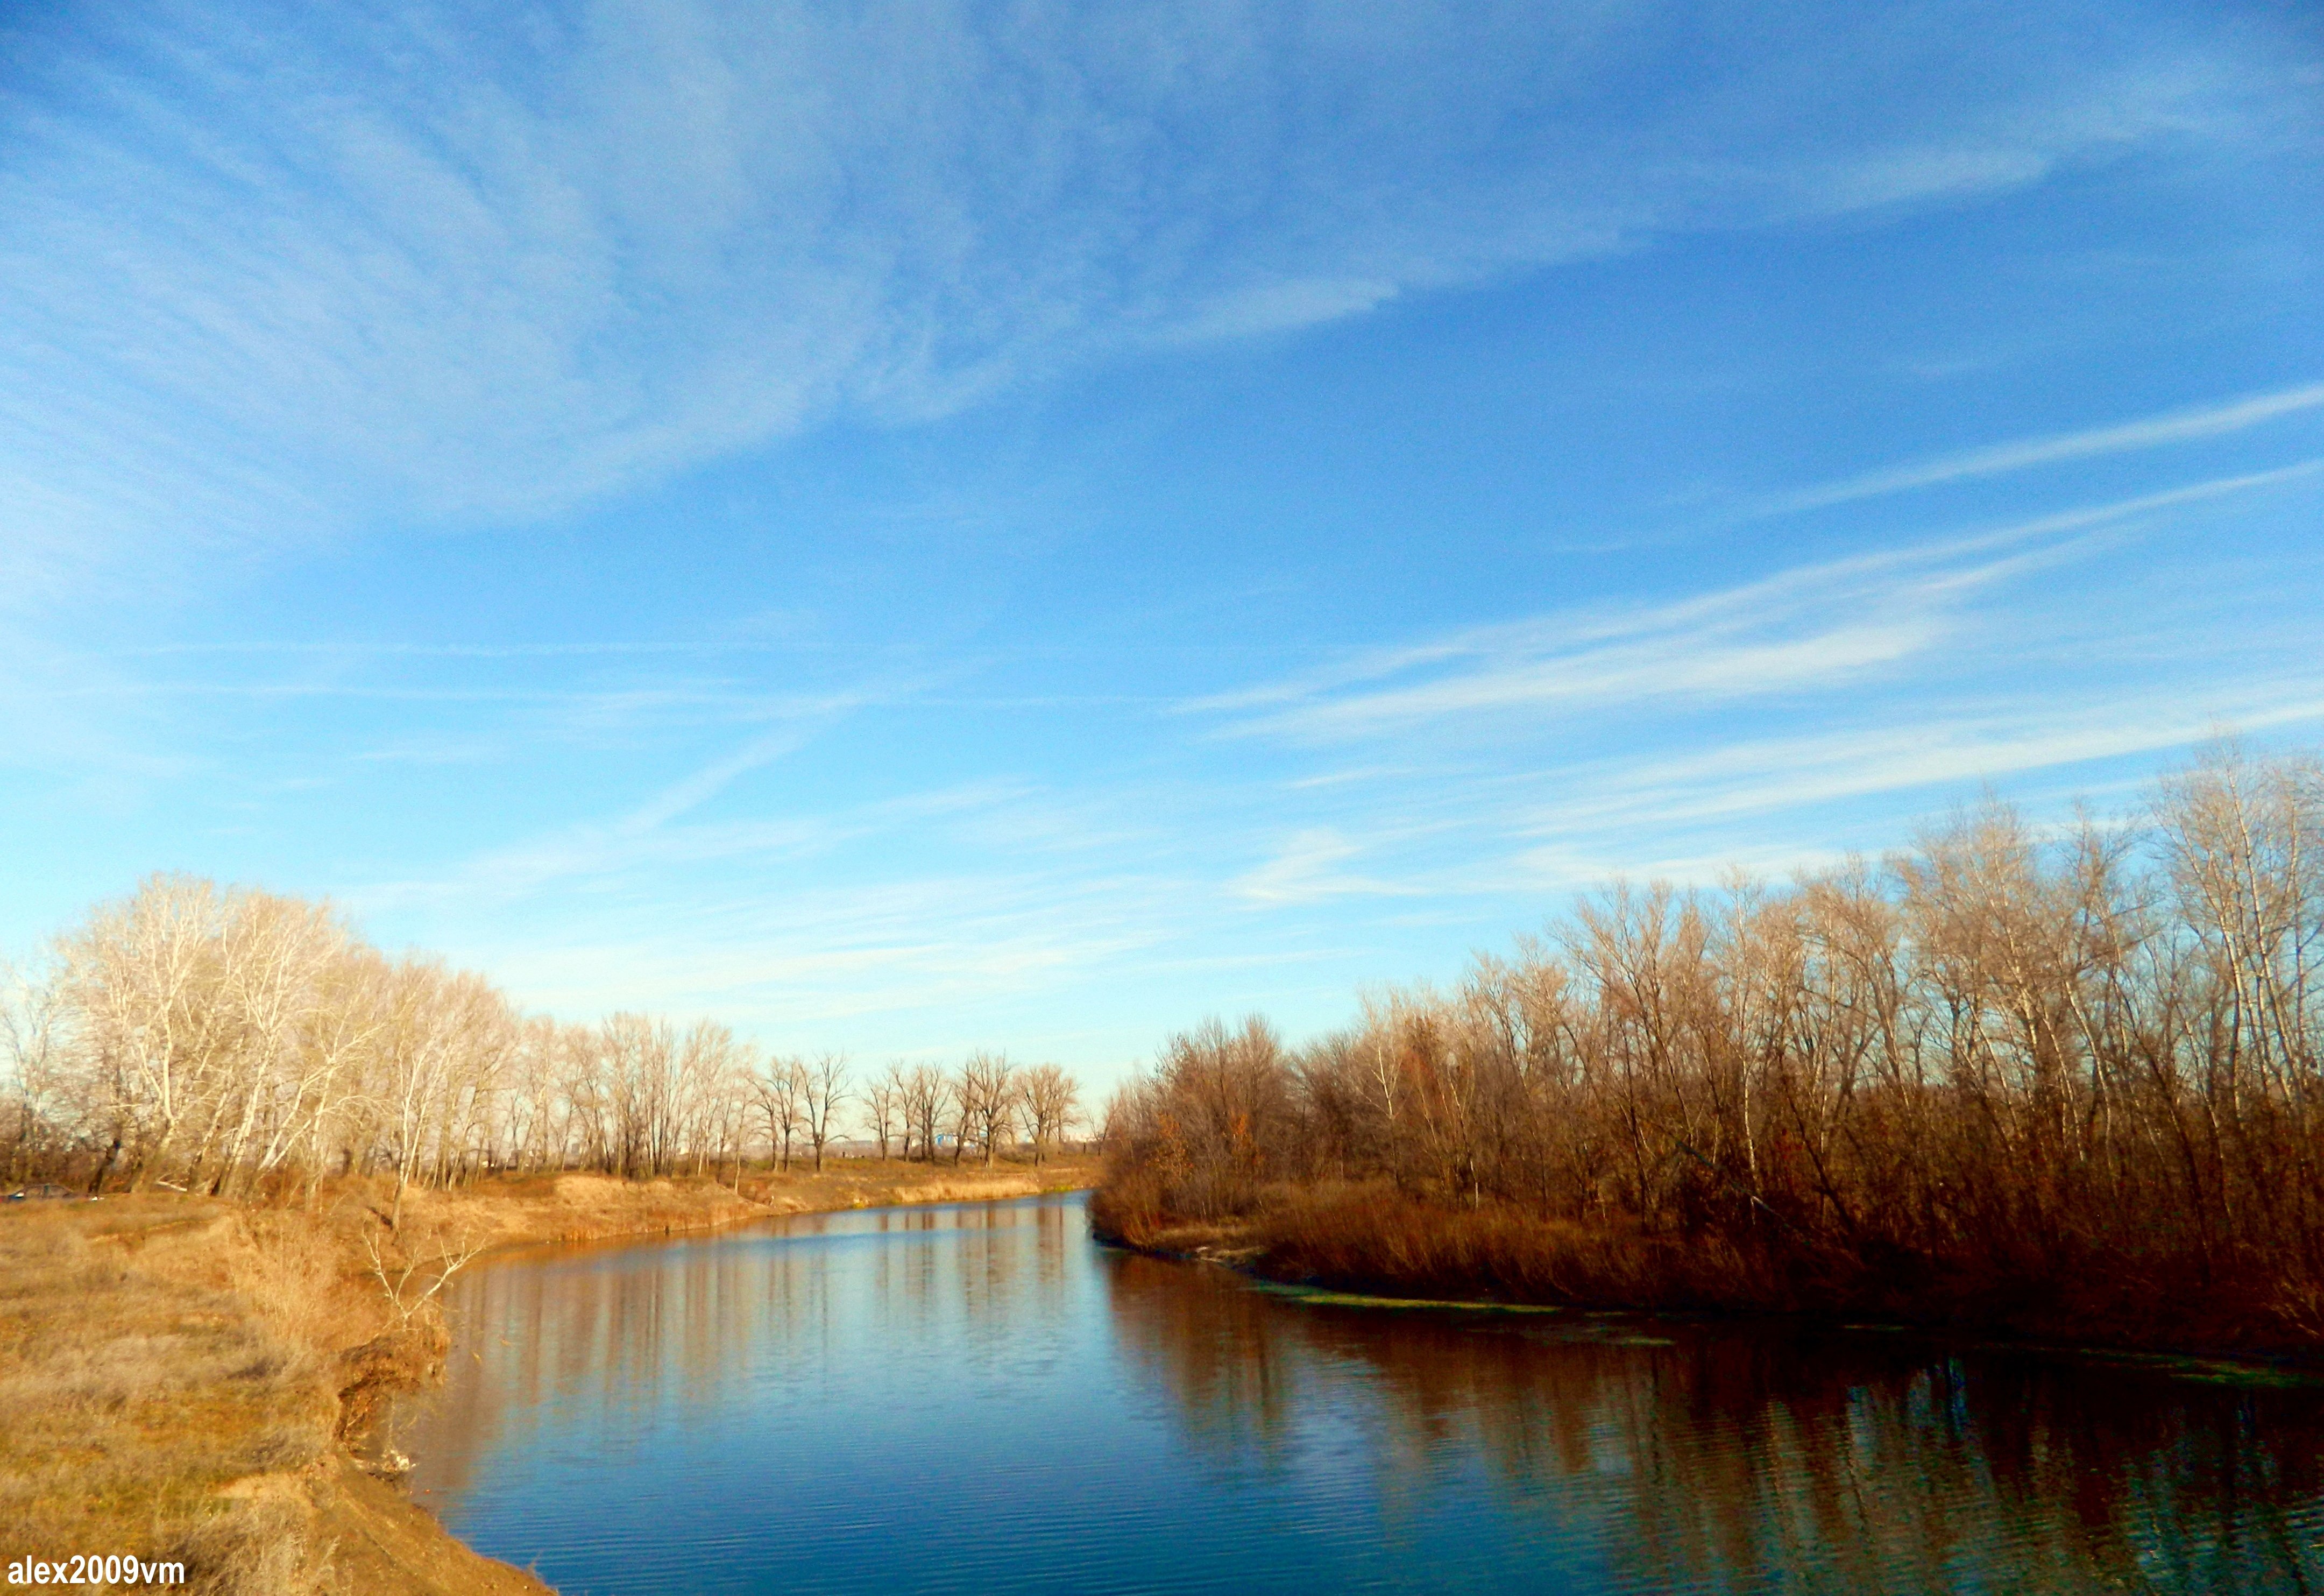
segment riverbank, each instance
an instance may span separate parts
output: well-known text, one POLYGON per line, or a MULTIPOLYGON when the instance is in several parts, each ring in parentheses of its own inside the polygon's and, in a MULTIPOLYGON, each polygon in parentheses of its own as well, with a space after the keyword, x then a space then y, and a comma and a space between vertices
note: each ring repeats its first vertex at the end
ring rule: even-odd
POLYGON ((348 1446, 382 1396, 435 1377, 449 1339, 430 1286, 445 1267, 508 1246, 712 1230, 779 1214, 904 1204, 1001 1198, 1088 1185, 1096 1171, 1089 1163, 949 1167, 835 1159, 823 1175, 746 1173, 739 1193, 706 1178, 627 1182, 586 1174, 486 1181, 449 1193, 407 1192, 400 1237, 383 1225, 393 1196, 384 1182, 329 1184, 311 1207, 254 1207, 171 1194, 0 1205, 0 1563, 109 1553, 185 1564, 189 1590, 269 1595, 343 1590, 396 1596, 521 1596, 548 1590, 530 1575, 473 1554, 396 1490, 356 1468, 348 1446))
POLYGON ((1812 1248, 1788 1236, 1751 1248, 1718 1234, 1655 1234, 1548 1220, 1509 1205, 1449 1206, 1415 1198, 1382 1182, 1275 1185, 1228 1219, 1201 1220, 1173 1213, 1134 1173, 1100 1186, 1090 1211, 1100 1239, 1152 1255, 1222 1263, 1262 1279, 1386 1297, 1478 1301, 1591 1310, 1771 1315, 1874 1322, 2097 1349, 2314 1364, 2317 1342, 2280 1313, 2255 1309, 2264 1284, 2219 1278, 2206 1291, 2162 1267, 2111 1266, 2036 1278, 2009 1259, 1869 1258, 1839 1246, 1812 1248))

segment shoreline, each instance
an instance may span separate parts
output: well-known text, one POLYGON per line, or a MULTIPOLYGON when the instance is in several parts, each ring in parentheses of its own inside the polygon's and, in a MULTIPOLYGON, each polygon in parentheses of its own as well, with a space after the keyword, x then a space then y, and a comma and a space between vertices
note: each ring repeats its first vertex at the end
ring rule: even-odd
POLYGON ((2041 1336, 1986 1325, 1928 1320, 1877 1318, 1836 1309, 1780 1309, 1711 1306, 1657 1307, 1594 1302, 1539 1303, 1477 1296, 1449 1297, 1402 1295, 1377 1285, 1323 1283, 1285 1273, 1268 1273, 1260 1260, 1240 1255, 1241 1250, 1178 1249, 1103 1235, 1095 1238, 1102 1247, 1159 1261, 1212 1267, 1237 1275, 1254 1289, 1299 1305, 1368 1312, 1562 1316, 1581 1320, 1619 1318, 1832 1334, 1876 1334, 1915 1338, 1960 1350, 2010 1352, 2119 1365, 2227 1384, 2301 1388, 2324 1387, 2324 1355, 2149 1345, 2041 1336))
MULTIPOLYGON (((312 1209, 246 1207, 208 1197, 155 1195, 8 1205, 0 1213, 0 1355, 12 1355, 20 1419, 0 1448, 0 1518, 15 1520, 2 1553, 11 1559, 131 1546, 186 1564, 189 1590, 241 1592, 348 1588, 387 1596, 543 1596, 552 1589, 532 1573, 475 1552, 404 1490, 399 1475, 367 1467, 358 1452, 383 1401, 439 1379, 451 1342, 437 1295, 412 1292, 391 1309, 366 1249, 392 1198, 385 1182, 340 1181, 312 1209), (42 1444, 42 1435, 73 1435, 73 1444, 42 1444)), ((746 1173, 740 1192, 703 1176, 633 1181, 579 1173, 497 1178, 445 1193, 414 1187, 404 1195, 402 1235, 431 1238, 470 1268, 521 1250, 711 1233, 788 1215, 1004 1200, 1091 1187, 1098 1172, 1093 1159, 954 1167, 834 1158, 823 1173, 746 1173)))
MULTIPOLYGON (((757 1199, 716 1187, 732 1200, 693 1213, 656 1212, 647 1204, 637 1222, 533 1229, 497 1240, 475 1260, 477 1266, 515 1252, 719 1232, 759 1222, 794 1216, 969 1202, 996 1202, 1093 1187, 1096 1167, 1067 1164, 1071 1175, 1061 1180, 1034 1170, 964 1167, 957 1174, 901 1185, 854 1180, 844 1168, 745 1178, 742 1185, 762 1192, 757 1199)), ((384 1479, 365 1467, 355 1453, 364 1436, 358 1432, 342 1439, 343 1467, 328 1509, 318 1505, 322 1517, 363 1537, 380 1558, 358 1588, 401 1596, 554 1596, 554 1589, 532 1572, 477 1553, 404 1490, 401 1475, 384 1479)), ((669 1181, 624 1183, 647 1198, 669 1181)), ((614 1177, 565 1175, 553 1182, 612 1182, 614 1177)))
MULTIPOLYGON (((1126 1215, 1109 1204, 1102 1183, 1092 1205, 1093 1233, 1102 1244, 1157 1259, 1222 1267, 1260 1287, 1381 1311, 1494 1311, 1591 1315, 1622 1315, 1842 1333, 1854 1329, 2033 1353, 2198 1371, 2244 1383, 2324 1384, 2324 1349, 2256 1343, 2148 1324, 2103 1323, 2067 1311, 1981 1312, 1974 1299, 1916 1306, 1908 1296, 1877 1301, 1723 1301, 1684 1282, 1657 1301, 1651 1290, 1630 1295, 1582 1289, 1495 1291, 1477 1276, 1490 1272, 1465 1258, 1451 1268, 1431 1248, 1443 1248, 1461 1219, 1411 1204, 1397 1217, 1410 1226, 1395 1233, 1405 1255, 1385 1262, 1363 1248, 1378 1238, 1351 1225, 1351 1246, 1326 1261, 1305 1255, 1298 1242, 1333 1195, 1302 1192, 1296 1223, 1268 1209, 1233 1220, 1205 1221, 1160 1214, 1126 1215)), ((1613 1251, 1639 1240, 1609 1232, 1581 1237, 1582 1246, 1613 1251)), ((1538 1225, 1544 1250, 1573 1245, 1557 1226, 1538 1225)), ((1636 1278, 1667 1287, 1647 1265, 1635 1268, 1636 1278)))

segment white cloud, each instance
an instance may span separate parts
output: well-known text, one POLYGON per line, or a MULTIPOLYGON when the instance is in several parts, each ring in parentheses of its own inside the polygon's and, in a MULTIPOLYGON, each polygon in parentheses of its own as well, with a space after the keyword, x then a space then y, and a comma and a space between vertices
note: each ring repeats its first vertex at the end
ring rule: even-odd
POLYGON ((2324 468, 2318 459, 2037 518, 1999 530, 1792 568, 1745 584, 1659 604, 1602 606, 1540 615, 1358 655, 1329 668, 1184 704, 1182 713, 1223 715, 1228 733, 1321 743, 1507 725, 1518 717, 1537 727, 1560 719, 1761 699, 1877 683, 1962 647, 1997 590, 2091 553, 2101 529, 2309 477, 2324 468))
POLYGON ((1329 827, 1303 830, 1289 839, 1269 861, 1231 882, 1230 894, 1257 907, 1314 903, 1327 899, 1354 896, 1409 896, 1420 889, 1339 871, 1334 867, 1361 855, 1367 850, 1329 827))
POLYGON ((2310 383, 2207 407, 2179 411, 2118 425, 2007 443, 1895 468, 1881 470, 1785 495, 1765 507, 1767 513, 1805 511, 1948 484, 2007 474, 2057 463, 2146 449, 2225 435, 2324 406, 2324 383, 2310 383))
POLYGON ((1320 280, 1268 284, 1235 291, 1196 311, 1173 332, 1174 338, 1189 343, 1291 331, 1369 311, 1397 297, 1401 286, 1391 281, 1320 280))
POLYGON ((0 589, 25 604, 92 579, 154 573, 125 552, 270 546, 415 519, 531 518, 845 414, 899 420, 937 414, 1025 379, 1131 346, 1281 330, 1366 311, 1401 294, 1632 246, 1672 229, 1743 226, 2013 186, 2150 140, 2236 131, 2282 100, 2273 68, 2233 44, 2164 41, 2104 16, 1988 32, 1964 16, 1932 64, 1924 30, 1847 7, 1801 18, 1739 12, 1695 39, 1654 10, 1213 5, 1189 11, 923 5, 882 19, 801 5, 614 0, 486 25, 448 8, 287 8, 234 22, 195 6, 151 5, 85 28, 11 35, 26 69, 0 92, 13 151, 0 175, 0 309, 14 334, 0 367, 0 472, 11 484, 0 589), (1650 79, 1686 88, 1641 100, 1620 87, 1650 79))
POLYGON ((696 904, 678 920, 639 905, 597 906, 570 935, 545 939, 530 933, 503 946, 468 935, 460 940, 532 1004, 586 1015, 615 1002, 718 1015, 779 1037, 810 1026, 827 1035, 862 1034, 865 1019, 918 1031, 927 1045, 946 1040, 927 1034, 931 1017, 948 1023, 1096 977, 1183 932, 1189 897, 1184 883, 1136 875, 1065 881, 1035 872, 962 872, 840 886, 809 885, 696 904))
POLYGON ((484 851, 443 877, 375 884, 362 894, 365 903, 382 908, 466 902, 493 903, 534 898, 552 889, 692 866, 751 863, 814 856, 917 820, 998 801, 999 789, 965 787, 872 804, 842 815, 795 815, 713 823, 677 824, 747 774, 774 764, 808 744, 827 722, 820 716, 769 732, 664 787, 628 811, 606 819, 576 823, 484 851))
POLYGON ((1508 816, 1515 830, 1536 835, 1599 836, 1769 816, 1802 816, 1822 807, 1869 797, 1899 795, 2153 755, 2200 743, 2226 726, 2260 735, 2324 721, 2324 677, 2248 686, 2216 682, 2199 688, 2142 688, 2082 695, 2055 708, 1949 704, 1894 718, 1880 715, 1849 730, 1803 735, 1741 738, 1683 753, 1655 752, 1544 773, 1540 784, 1559 789, 1557 800, 1519 807, 1508 816))

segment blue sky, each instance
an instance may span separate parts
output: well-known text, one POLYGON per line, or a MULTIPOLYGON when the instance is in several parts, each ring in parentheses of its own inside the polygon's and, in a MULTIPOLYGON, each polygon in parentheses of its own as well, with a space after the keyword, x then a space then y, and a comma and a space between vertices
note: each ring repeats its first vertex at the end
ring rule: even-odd
POLYGON ((1881 852, 1987 784, 2043 816, 2132 804, 2142 783, 2222 726, 2266 746, 2324 741, 2324 25, 2299 5, 81 5, 0 15, 0 946, 18 951, 157 867, 337 899, 383 945, 434 947, 570 1016, 632 1006, 723 1016, 776 1046, 939 1056, 983 1044, 1107 1074, 1204 1012, 1266 1009, 1296 1032, 1337 1021, 1366 983, 1446 978, 1614 872, 1699 882, 1881 852))

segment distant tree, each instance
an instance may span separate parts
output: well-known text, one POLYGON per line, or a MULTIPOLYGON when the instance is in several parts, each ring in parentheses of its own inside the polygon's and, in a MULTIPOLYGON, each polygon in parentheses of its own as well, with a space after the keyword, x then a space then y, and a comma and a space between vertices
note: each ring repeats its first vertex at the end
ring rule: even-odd
POLYGON ((966 1066, 960 1072, 944 1079, 942 1103, 952 1129, 954 1146, 953 1162, 956 1167, 963 1161, 966 1149, 976 1134, 978 1079, 966 1066))
POLYGON ((739 1194, 742 1164, 749 1139, 749 1124, 752 1105, 752 1084, 756 1069, 755 1049, 745 1044, 737 1047, 727 1067, 720 1093, 719 1131, 725 1159, 731 1168, 729 1183, 739 1194))
POLYGON ((1078 1082, 1056 1064, 1043 1064, 1023 1074, 1020 1099, 1030 1132, 1037 1167, 1063 1134, 1079 1108, 1078 1082))
POLYGON ((51 1123, 63 1056, 60 993, 55 980, 0 963, 0 1060, 4 1060, 13 1106, 7 1180, 12 1186, 23 1184, 43 1160, 52 1136, 51 1123))
POLYGON ((939 1124, 948 1101, 948 1084, 941 1071, 924 1064, 914 1066, 904 1079, 904 1117, 908 1127, 906 1154, 909 1156, 908 1137, 913 1130, 918 1133, 922 1158, 933 1164, 936 1151, 939 1124))
POLYGON ((381 1048, 383 1090, 377 1133, 383 1136, 398 1178, 388 1223, 400 1229, 405 1195, 413 1181, 440 1185, 447 1178, 459 1097, 475 1087, 490 1087, 499 1062, 513 1050, 514 1027, 503 996, 476 973, 448 972, 440 963, 405 959, 389 976, 388 1015, 381 1048))
POLYGON ((600 1056, 606 1072, 609 1102, 613 1112, 613 1159, 611 1171, 630 1178, 664 1172, 675 1138, 674 1110, 679 1089, 674 1075, 678 1061, 677 1038, 669 1022, 641 1014, 625 1012, 613 1014, 602 1028, 600 1056))
POLYGON ((763 1074, 753 1083, 753 1093, 768 1127, 770 1146, 780 1170, 788 1170, 792 1144, 806 1122, 807 1067, 796 1058, 776 1057, 769 1059, 763 1074))
POLYGON ((882 1160, 890 1157, 893 1135, 899 1120, 903 1122, 907 1157, 909 1149, 909 1120, 905 1112, 905 1080, 901 1064, 891 1060, 879 1075, 873 1078, 864 1090, 865 1124, 874 1136, 882 1160))
POLYGON ((810 1143, 815 1171, 820 1173, 835 1110, 849 1095, 844 1055, 826 1052, 802 1071, 801 1092, 804 1130, 810 1143))
POLYGON ((972 1133, 981 1142, 984 1164, 992 1165, 1001 1139, 1008 1134, 1018 1104, 1019 1078, 1003 1055, 979 1052, 966 1059, 954 1084, 964 1140, 972 1133))

